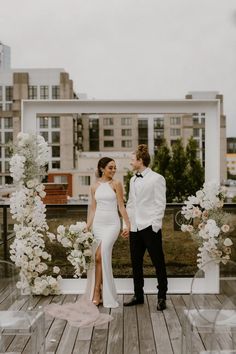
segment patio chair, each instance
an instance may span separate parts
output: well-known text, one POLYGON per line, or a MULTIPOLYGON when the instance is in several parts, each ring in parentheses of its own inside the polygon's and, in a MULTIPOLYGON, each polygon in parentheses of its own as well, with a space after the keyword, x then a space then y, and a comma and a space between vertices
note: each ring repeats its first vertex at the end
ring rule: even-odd
POLYGON ((29 353, 36 354, 45 354, 45 325, 44 312, 39 309, 33 309, 32 304, 32 296, 22 294, 21 290, 18 289, 16 285, 19 280, 19 275, 15 265, 9 262, 0 260, 0 353, 5 353, 10 343, 18 336, 24 336, 25 342, 29 348, 29 353))
POLYGON ((228 260, 227 264, 220 263, 217 267, 219 271, 219 287, 214 294, 209 293, 209 288, 207 283, 204 279, 206 269, 210 267, 216 267, 215 261, 211 260, 205 264, 202 268, 197 271, 191 283, 191 290, 189 298, 189 303, 186 310, 184 310, 184 317, 182 329, 181 354, 236 354, 236 267, 236 263, 228 260), (200 284, 201 289, 198 288, 200 284))

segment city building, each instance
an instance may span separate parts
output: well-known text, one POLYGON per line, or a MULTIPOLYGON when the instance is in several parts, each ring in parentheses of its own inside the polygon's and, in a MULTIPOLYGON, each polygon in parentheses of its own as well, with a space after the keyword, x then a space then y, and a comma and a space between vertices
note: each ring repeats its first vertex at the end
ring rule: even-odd
POLYGON ((5 45, 4 44, 0 42, 0 71, 10 69, 11 65, 11 51, 9 46, 5 45))
MULTIPOLYGON (((65 99, 73 99, 77 98, 73 89, 73 81, 69 78, 69 74, 62 69, 10 69, 10 51, 9 47, 0 44, 0 58, 2 58, 2 67, 0 73, 0 185, 11 184, 12 182, 9 171, 9 162, 12 151, 12 143, 14 144, 17 135, 21 128, 21 101, 28 99, 32 100, 65 99)), ((76 133, 78 124, 77 120, 78 118, 76 114, 71 117, 66 115, 62 117, 57 115, 51 116, 46 114, 38 117, 37 128, 37 132, 41 134, 49 144, 50 148, 50 159, 48 167, 49 171, 61 169, 71 169, 75 168, 77 137, 76 133)))

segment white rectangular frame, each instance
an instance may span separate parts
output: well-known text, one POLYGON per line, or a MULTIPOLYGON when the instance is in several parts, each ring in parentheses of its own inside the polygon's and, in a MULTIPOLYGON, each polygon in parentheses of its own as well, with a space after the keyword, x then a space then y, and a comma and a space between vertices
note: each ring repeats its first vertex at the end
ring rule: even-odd
MULTIPOLYGON (((205 113, 206 120, 205 123, 205 181, 213 181, 220 182, 220 100, 216 99, 186 99, 182 100, 22 100, 22 113, 21 128, 23 132, 31 133, 35 133, 37 129, 36 119, 38 115, 64 115, 76 113, 98 113, 106 113, 163 114, 182 114, 205 113)), ((214 293, 218 291, 219 283, 219 271, 218 266, 206 271, 205 278, 199 280, 199 294, 204 287, 204 292, 214 293)), ((168 293, 189 293, 192 278, 168 278, 168 293)), ((62 288, 64 293, 82 293, 85 288, 85 279, 76 280, 69 279, 67 280, 62 280, 62 288)), ((133 288, 132 279, 122 278, 120 279, 115 279, 118 292, 124 294, 133 292, 133 288)), ((156 278, 145 278, 145 292, 150 293, 156 293, 156 278)))

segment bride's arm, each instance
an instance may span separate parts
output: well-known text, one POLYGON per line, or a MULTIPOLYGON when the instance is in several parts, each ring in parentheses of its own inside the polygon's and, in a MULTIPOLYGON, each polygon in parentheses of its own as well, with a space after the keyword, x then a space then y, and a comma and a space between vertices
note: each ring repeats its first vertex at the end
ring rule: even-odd
POLYGON ((96 207, 96 202, 94 194, 95 194, 95 186, 92 186, 91 189, 90 194, 91 192, 91 204, 89 205, 88 206, 87 224, 86 227, 88 231, 91 228, 93 221, 95 213, 96 207))
POLYGON ((115 184, 115 189, 117 197, 117 200, 119 211, 124 221, 126 226, 126 230, 123 231, 123 235, 127 237, 130 230, 130 223, 128 215, 125 207, 124 204, 123 188, 121 183, 118 181, 116 181, 115 184))

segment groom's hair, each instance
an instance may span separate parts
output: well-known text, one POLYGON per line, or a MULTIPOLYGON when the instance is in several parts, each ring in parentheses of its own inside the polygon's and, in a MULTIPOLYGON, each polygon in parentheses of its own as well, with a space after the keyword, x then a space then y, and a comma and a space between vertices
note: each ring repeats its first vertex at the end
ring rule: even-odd
POLYGON ((106 157, 101 158, 98 162, 97 169, 97 173, 98 177, 101 177, 102 175, 102 169, 104 169, 107 165, 109 162, 114 161, 112 158, 106 157))
POLYGON ((138 144, 137 150, 135 152, 137 160, 138 160, 142 159, 144 166, 147 167, 149 166, 151 160, 150 155, 148 151, 148 146, 145 144, 140 144, 139 146, 138 144))

